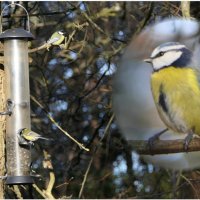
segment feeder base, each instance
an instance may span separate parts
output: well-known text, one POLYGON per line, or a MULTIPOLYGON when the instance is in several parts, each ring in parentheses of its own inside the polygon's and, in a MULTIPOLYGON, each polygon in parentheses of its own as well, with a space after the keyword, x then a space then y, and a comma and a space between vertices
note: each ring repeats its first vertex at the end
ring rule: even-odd
POLYGON ((33 184, 34 182, 33 183, 33 178, 30 176, 7 176, 5 184, 9 185, 24 184, 33 184))

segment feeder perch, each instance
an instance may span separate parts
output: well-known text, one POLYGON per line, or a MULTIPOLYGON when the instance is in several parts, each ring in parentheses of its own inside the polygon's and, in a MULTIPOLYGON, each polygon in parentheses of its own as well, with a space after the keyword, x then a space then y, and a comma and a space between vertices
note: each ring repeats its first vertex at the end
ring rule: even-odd
MULTIPOLYGON (((19 130, 23 128, 30 128, 31 124, 30 119, 30 102, 29 79, 29 73, 28 50, 28 41, 34 38, 30 32, 29 23, 29 17, 27 12, 25 8, 19 4, 14 4, 23 8, 26 12, 28 20, 28 26, 27 30, 20 28, 9 29, 3 32, 2 31, 2 22, 1 25, 1 30, 0 39, 3 43, 4 49, 4 66, 6 78, 6 99, 12 102, 12 113, 9 115, 7 115, 6 122, 6 165, 7 175, 6 184, 32 184, 33 182, 31 175, 30 177, 31 153, 29 146, 19 146, 18 136, 19 130)), ((5 8, 1 12, 1 23, 2 21, 2 14, 5 8)), ((13 5, 12 3, 6 7, 13 5)))

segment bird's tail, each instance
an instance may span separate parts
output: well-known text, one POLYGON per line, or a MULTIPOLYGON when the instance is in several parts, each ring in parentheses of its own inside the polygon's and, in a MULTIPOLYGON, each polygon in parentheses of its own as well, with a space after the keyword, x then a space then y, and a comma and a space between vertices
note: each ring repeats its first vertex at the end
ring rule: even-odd
POLYGON ((48 140, 54 140, 51 138, 39 137, 39 139, 48 140))

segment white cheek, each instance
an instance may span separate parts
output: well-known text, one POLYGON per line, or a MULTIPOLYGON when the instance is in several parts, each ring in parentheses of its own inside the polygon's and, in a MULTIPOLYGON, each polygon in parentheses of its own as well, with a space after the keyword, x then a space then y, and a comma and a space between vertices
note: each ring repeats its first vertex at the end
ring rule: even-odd
POLYGON ((152 63, 153 63, 153 66, 154 70, 157 70, 165 66, 162 60, 158 58, 156 59, 154 59, 152 63))
POLYGON ((153 66, 154 70, 157 70, 162 68, 166 66, 169 66, 179 58, 181 57, 182 53, 183 52, 177 52, 173 51, 171 52, 167 52, 161 57, 160 57, 153 59, 153 66))

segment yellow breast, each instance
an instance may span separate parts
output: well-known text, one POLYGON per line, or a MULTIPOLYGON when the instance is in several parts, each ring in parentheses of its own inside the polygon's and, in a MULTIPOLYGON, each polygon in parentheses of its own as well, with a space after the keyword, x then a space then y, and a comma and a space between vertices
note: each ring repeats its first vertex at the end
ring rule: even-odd
POLYGON ((194 131, 196 134, 200 134, 200 92, 199 85, 197 77, 197 73, 194 69, 188 68, 182 68, 168 67, 153 73, 151 77, 151 84, 153 97, 157 108, 161 118, 167 126, 175 131, 187 133, 190 130, 194 131))

